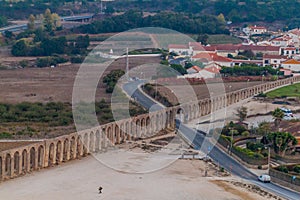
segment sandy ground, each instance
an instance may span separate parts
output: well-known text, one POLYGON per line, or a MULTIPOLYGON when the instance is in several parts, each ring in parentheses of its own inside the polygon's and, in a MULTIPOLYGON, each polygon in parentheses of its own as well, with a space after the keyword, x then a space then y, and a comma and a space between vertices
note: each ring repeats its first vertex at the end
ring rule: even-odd
MULTIPOLYGON (((91 156, 80 160, 67 163, 60 166, 27 175, 24 177, 2 183, 0 193, 1 199, 12 200, 54 200, 52 199, 61 200, 69 199, 76 200, 92 200, 97 199, 120 200, 138 200, 142 199, 147 200, 159 199, 164 200, 180 200, 184 199, 193 200, 208 200, 212 199, 221 200, 253 199, 260 200, 266 199, 264 197, 241 188, 223 180, 219 181, 214 178, 204 177, 203 172, 205 165, 204 161, 194 160, 178 160, 168 167, 149 174, 129 174, 115 171, 103 165, 91 156), (98 187, 103 186, 103 193, 98 195, 98 187)), ((115 157, 111 159, 123 159, 115 157)))

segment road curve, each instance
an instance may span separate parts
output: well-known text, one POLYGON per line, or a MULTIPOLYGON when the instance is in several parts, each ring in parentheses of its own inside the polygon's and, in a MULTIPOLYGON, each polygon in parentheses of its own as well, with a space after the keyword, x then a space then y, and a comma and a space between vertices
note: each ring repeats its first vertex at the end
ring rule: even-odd
MULTIPOLYGON (((264 183, 257 181, 257 176, 251 172, 225 152, 220 149, 216 146, 212 145, 209 141, 206 140, 205 145, 213 147, 210 151, 208 155, 212 159, 221 166, 225 168, 226 170, 239 177, 249 181, 254 184, 280 196, 286 199, 293 200, 300 200, 300 193, 296 192, 280 186, 273 183, 264 183)), ((137 101, 141 105, 147 109, 153 111, 164 109, 164 107, 159 104, 149 96, 139 90, 139 85, 145 83, 142 79, 137 81, 132 81, 123 85, 123 89, 126 93, 137 101)), ((178 133, 182 135, 185 139, 189 143, 196 149, 200 149, 203 143, 205 136, 190 128, 183 124, 178 120, 176 120, 176 126, 178 133)))

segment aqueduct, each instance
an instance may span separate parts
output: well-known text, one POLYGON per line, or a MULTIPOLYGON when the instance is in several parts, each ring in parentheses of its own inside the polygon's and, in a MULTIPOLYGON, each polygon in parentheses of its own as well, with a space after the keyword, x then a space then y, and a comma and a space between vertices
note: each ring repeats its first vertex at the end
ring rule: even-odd
POLYGON ((1 181, 17 177, 26 173, 55 165, 85 156, 91 153, 106 150, 108 147, 120 144, 126 141, 135 140, 141 138, 146 138, 154 135, 161 130, 168 128, 175 129, 175 121, 176 113, 181 109, 185 111, 185 119, 189 121, 209 114, 213 111, 221 109, 225 107, 263 92, 282 86, 300 81, 300 76, 285 79, 274 81, 228 93, 221 96, 217 96, 209 99, 205 99, 195 102, 169 108, 159 111, 137 116, 131 119, 127 119, 106 124, 98 127, 83 131, 58 137, 53 139, 48 139, 18 148, 11 149, 0 152, 0 179, 1 181))

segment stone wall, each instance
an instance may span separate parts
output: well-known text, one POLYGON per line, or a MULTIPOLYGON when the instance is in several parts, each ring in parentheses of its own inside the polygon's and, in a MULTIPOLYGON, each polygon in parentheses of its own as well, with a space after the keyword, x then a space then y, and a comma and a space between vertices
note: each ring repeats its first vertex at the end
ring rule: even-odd
POLYGON ((186 104, 151 113, 138 116, 131 119, 122 120, 107 124, 91 129, 70 134, 21 147, 0 152, 0 179, 1 181, 13 178, 27 173, 33 171, 52 166, 60 163, 79 158, 94 152, 102 151, 111 146, 117 145, 127 141, 150 137, 162 130, 167 128, 171 129, 175 129, 175 122, 176 114, 180 113, 184 115, 185 122, 209 114, 216 110, 218 110, 242 100, 278 87, 300 81, 300 76, 267 83, 231 92, 222 96, 218 96, 196 102, 186 104))

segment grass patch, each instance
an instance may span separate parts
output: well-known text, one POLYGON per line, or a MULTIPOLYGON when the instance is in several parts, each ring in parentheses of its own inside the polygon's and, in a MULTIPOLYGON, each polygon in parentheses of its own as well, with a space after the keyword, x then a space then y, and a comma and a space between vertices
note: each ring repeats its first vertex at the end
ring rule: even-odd
POLYGON ((300 97, 300 83, 299 83, 291 85, 287 86, 286 86, 282 88, 277 89, 273 91, 269 92, 266 94, 268 98, 274 98, 291 97, 300 97))
POLYGON ((228 35, 222 34, 218 34, 216 35, 209 35, 208 42, 208 44, 238 44, 242 42, 239 38, 228 35))

